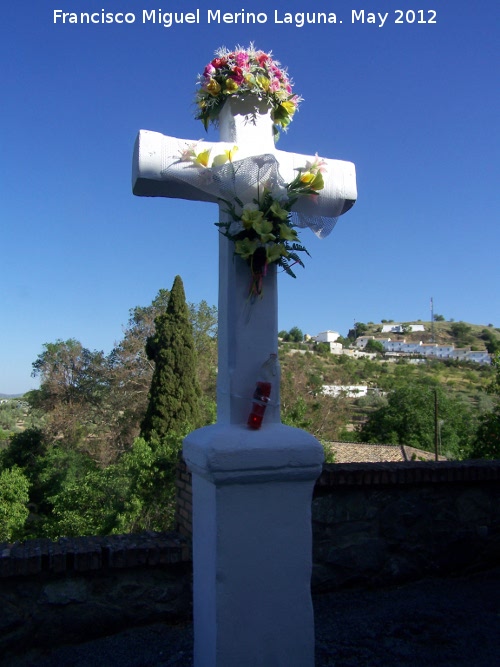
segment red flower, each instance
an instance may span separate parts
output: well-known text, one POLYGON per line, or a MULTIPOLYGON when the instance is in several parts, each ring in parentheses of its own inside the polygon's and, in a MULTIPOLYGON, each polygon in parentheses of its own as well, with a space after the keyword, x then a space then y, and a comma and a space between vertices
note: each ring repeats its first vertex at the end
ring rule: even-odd
POLYGON ((263 67, 269 59, 269 55, 263 52, 260 52, 257 57, 257 60, 260 66, 263 67))
POLYGON ((232 78, 239 86, 244 80, 243 70, 239 67, 234 67, 232 73, 230 74, 230 78, 232 78))
POLYGON ((225 58, 214 58, 211 62, 212 65, 217 69, 219 69, 227 65, 227 59, 225 58))

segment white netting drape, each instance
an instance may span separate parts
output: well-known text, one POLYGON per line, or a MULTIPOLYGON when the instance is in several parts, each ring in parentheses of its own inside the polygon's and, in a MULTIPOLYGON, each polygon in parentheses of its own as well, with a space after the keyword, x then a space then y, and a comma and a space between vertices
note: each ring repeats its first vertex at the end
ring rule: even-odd
MULTIPOLYGON (((243 205, 257 203, 264 187, 271 191, 274 199, 286 201, 286 183, 280 174, 278 162, 273 154, 265 154, 225 163, 220 166, 214 166, 207 168, 201 167, 192 161, 178 159, 169 164, 162 174, 165 178, 174 179, 213 196, 217 199, 229 201, 237 207, 240 201, 243 205)), ((300 228, 309 228, 320 238, 324 238, 331 233, 344 206, 345 199, 339 199, 334 208, 330 205, 329 215, 314 215, 315 199, 322 196, 321 190, 317 196, 306 197, 309 205, 303 206, 303 201, 296 202, 298 210, 292 210, 292 224, 300 228), (301 211, 305 207, 307 212, 301 211)))

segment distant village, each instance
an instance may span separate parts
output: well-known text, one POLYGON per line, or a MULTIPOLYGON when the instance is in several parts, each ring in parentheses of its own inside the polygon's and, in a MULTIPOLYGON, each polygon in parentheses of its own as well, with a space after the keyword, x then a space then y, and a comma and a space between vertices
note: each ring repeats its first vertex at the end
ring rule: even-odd
MULTIPOLYGON (((491 364, 491 355, 485 350, 473 350, 467 347, 455 348, 454 344, 446 345, 435 343, 407 342, 405 338, 401 340, 393 340, 389 337, 377 337, 370 335, 362 335, 357 338, 353 348, 344 348, 341 343, 336 341, 342 336, 337 332, 329 330, 319 333, 315 336, 307 336, 308 340, 319 343, 328 343, 332 354, 347 355, 353 357, 367 357, 372 358, 376 357, 376 353, 364 351, 370 340, 376 341, 383 345, 386 359, 396 360, 402 357, 408 357, 412 363, 425 363, 426 359, 455 360, 473 362, 483 364, 491 364)), ((425 332, 423 324, 398 324, 392 323, 382 326, 381 334, 402 334, 406 332, 425 332)))

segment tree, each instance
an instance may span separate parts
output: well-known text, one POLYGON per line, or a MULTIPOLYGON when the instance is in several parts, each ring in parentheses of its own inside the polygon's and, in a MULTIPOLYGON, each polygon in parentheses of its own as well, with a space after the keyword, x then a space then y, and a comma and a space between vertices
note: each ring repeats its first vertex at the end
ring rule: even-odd
POLYGON ((197 361, 196 365, 198 382, 201 389, 201 398, 200 402, 201 420, 203 424, 213 423, 216 419, 216 397, 217 363, 218 358, 217 349, 217 336, 218 330, 217 307, 208 305, 203 299, 197 306, 192 303, 188 304, 195 348, 197 361))
POLYGON ((304 339, 304 335, 301 329, 294 325, 288 332, 283 330, 278 333, 278 337, 282 339, 285 342, 302 342, 304 339))
POLYGON ((440 322, 445 321, 445 317, 443 315, 439 314, 434 314, 434 321, 436 322, 440 322))
POLYGON ((490 329, 484 328, 480 335, 481 339, 485 341, 485 346, 489 354, 494 354, 500 350, 500 340, 490 329))
POLYGON ((110 388, 109 375, 109 361, 102 351, 91 351, 83 347, 81 343, 75 339, 44 344, 44 350, 33 364, 32 376, 40 376, 40 389, 29 392, 26 397, 32 409, 40 411, 45 415, 44 432, 49 439, 62 439, 67 447, 81 448, 100 461, 105 462, 109 455, 108 449, 109 441, 113 439, 115 414, 108 409, 110 388))
POLYGON ((374 412, 360 430, 361 440, 365 442, 386 443, 406 445, 430 451, 434 451, 435 433, 435 399, 437 395, 438 417, 441 423, 440 433, 441 445, 441 453, 454 458, 462 458, 466 457, 475 428, 475 417, 466 404, 459 400, 454 400, 447 396, 441 388, 427 384, 412 383, 397 388, 389 394, 387 404, 374 412))
POLYGON ((369 339, 365 347, 365 351, 368 352, 374 353, 383 354, 385 353, 385 349, 382 342, 377 340, 371 339, 369 339))
POLYGON ((471 447, 470 458, 500 459, 500 352, 496 352, 493 361, 493 365, 496 372, 494 378, 488 388, 488 392, 496 397, 497 403, 493 410, 481 416, 477 432, 471 447))
POLYGON ((357 337, 364 335, 368 331, 368 327, 365 323, 359 322, 355 322, 354 328, 349 330, 347 337, 349 339, 352 341, 355 341, 357 337))
POLYGON ((29 499, 29 484, 28 480, 20 468, 15 466, 9 469, 6 469, 0 472, 0 541, 10 541, 22 535, 23 528, 29 513, 27 506, 29 499))
MULTIPOLYGON (((148 396, 155 366, 154 361, 147 356, 146 351, 147 340, 155 336, 155 320, 166 312, 171 291, 161 288, 152 303, 146 307, 138 306, 130 310, 130 318, 122 340, 111 353, 112 363, 111 384, 114 412, 120 416, 117 423, 119 430, 116 436, 120 439, 122 452, 130 449, 134 440, 140 433, 140 426, 148 407, 148 396)), ((217 308, 202 301, 198 305, 190 303, 188 306, 197 358, 197 368, 198 384, 202 388, 201 407, 203 423, 211 423, 215 418, 217 363, 217 308)))
POLYGON ((302 342, 304 338, 304 335, 301 329, 296 326, 293 326, 289 331, 289 341, 292 342, 302 342))
POLYGON ((457 322, 451 324, 450 331, 455 340, 459 346, 466 346, 470 344, 473 340, 471 327, 463 322, 457 322))
POLYGON ((200 417, 199 410, 199 391, 196 370, 196 357, 192 329, 181 276, 176 276, 171 291, 166 312, 155 319, 155 334, 147 340, 146 351, 148 358, 154 362, 155 366, 151 383, 147 411, 141 426, 141 434, 144 439, 158 442, 176 432, 181 432, 188 427, 198 425, 200 417))
POLYGON ((335 440, 340 432, 345 426, 348 419, 346 398, 334 398, 323 394, 323 386, 324 382, 320 368, 315 369, 316 361, 315 355, 308 354, 302 355, 285 355, 282 361, 281 388, 281 416, 283 423, 307 430, 321 440, 335 440))
POLYGON ((481 416, 478 428, 470 451, 467 458, 500 459, 500 403, 493 411, 481 416))

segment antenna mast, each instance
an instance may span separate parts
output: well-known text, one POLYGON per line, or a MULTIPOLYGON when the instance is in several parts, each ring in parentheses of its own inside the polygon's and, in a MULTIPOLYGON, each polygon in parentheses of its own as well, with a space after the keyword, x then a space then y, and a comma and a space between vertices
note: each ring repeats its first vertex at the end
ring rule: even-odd
POLYGON ((430 300, 431 316, 431 342, 433 343, 435 342, 434 333, 434 313, 433 302, 433 298, 432 296, 430 300))

